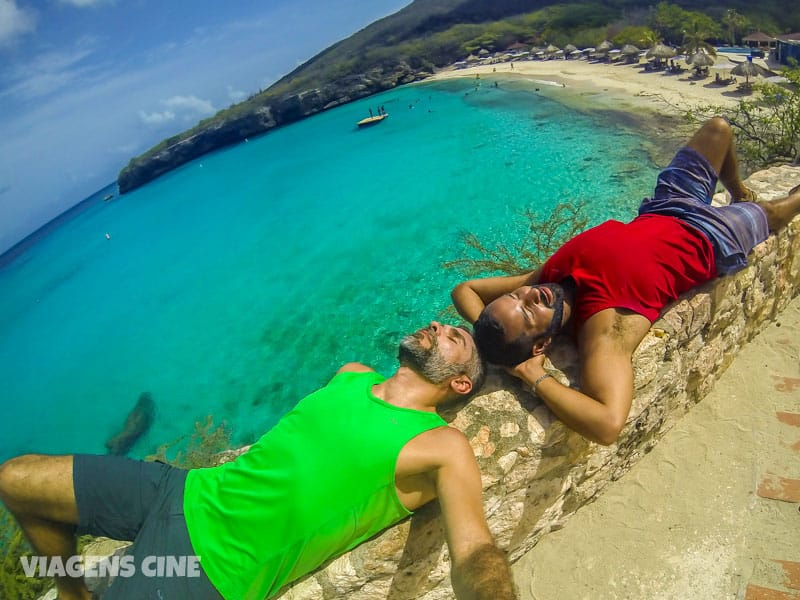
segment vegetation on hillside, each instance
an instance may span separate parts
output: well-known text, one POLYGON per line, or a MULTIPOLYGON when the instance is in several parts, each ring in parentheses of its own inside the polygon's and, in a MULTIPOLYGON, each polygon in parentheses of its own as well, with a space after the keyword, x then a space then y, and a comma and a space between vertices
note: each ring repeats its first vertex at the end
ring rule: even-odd
POLYGON ((288 95, 346 80, 350 76, 368 73, 375 70, 388 74, 399 65, 407 65, 416 71, 430 71, 447 65, 483 48, 491 52, 503 50, 515 43, 544 46, 551 43, 561 47, 569 43, 579 47, 596 46, 606 38, 618 44, 630 43, 647 48, 657 41, 674 44, 736 44, 751 31, 758 30, 771 34, 800 30, 800 5, 787 5, 779 0, 765 0, 756 4, 742 0, 719 3, 690 0, 652 4, 634 0, 610 0, 555 2, 546 0, 417 0, 397 13, 376 22, 350 37, 331 46, 281 79, 269 88, 202 121, 194 128, 165 140, 143 155, 132 160, 132 164, 220 122, 251 113, 288 95))

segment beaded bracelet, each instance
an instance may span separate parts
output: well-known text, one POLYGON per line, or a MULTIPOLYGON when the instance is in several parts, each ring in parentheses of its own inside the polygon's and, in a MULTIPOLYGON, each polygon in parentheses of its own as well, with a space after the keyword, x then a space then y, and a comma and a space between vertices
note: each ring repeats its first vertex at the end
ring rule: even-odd
POLYGON ((554 377, 549 373, 545 373, 539 377, 533 382, 532 387, 533 391, 536 392, 538 385, 545 379, 549 377, 554 377))

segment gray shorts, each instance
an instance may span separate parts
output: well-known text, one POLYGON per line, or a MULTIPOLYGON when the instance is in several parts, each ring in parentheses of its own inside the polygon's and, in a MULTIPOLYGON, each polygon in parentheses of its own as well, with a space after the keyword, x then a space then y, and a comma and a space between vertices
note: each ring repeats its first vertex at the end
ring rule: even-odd
POLYGON ((126 551, 123 564, 109 589, 101 597, 106 600, 222 600, 221 596, 209 581, 202 568, 197 568, 184 516, 183 505, 184 487, 187 471, 163 463, 138 461, 117 456, 75 455, 73 465, 73 481, 79 518, 78 533, 134 542, 126 551))

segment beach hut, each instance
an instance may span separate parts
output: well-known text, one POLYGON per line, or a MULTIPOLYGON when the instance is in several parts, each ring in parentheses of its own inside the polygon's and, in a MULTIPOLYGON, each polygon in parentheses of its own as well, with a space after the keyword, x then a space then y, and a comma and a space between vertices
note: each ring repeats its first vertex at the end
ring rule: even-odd
POLYGON ((567 58, 573 55, 574 52, 577 51, 577 47, 575 45, 571 44, 567 44, 563 49, 564 54, 566 59, 567 58))

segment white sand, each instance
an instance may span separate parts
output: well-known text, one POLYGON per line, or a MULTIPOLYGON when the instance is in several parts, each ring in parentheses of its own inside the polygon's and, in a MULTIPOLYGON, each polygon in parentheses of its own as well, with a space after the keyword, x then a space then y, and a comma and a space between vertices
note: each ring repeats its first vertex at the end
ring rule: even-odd
MULTIPOLYGON (((711 105, 734 105, 741 96, 734 84, 725 87, 714 84, 714 74, 704 79, 694 79, 691 69, 678 74, 643 71, 643 64, 601 63, 582 60, 514 61, 512 70, 510 62, 493 65, 484 65, 457 70, 444 70, 433 76, 433 80, 460 77, 474 78, 477 74, 485 81, 492 81, 493 77, 512 77, 545 85, 553 83, 566 86, 564 100, 570 102, 570 96, 592 96, 592 101, 606 106, 624 110, 628 108, 649 108, 658 112, 669 110, 680 111, 700 104, 711 105)), ((728 72, 722 71, 723 77, 728 72)))

